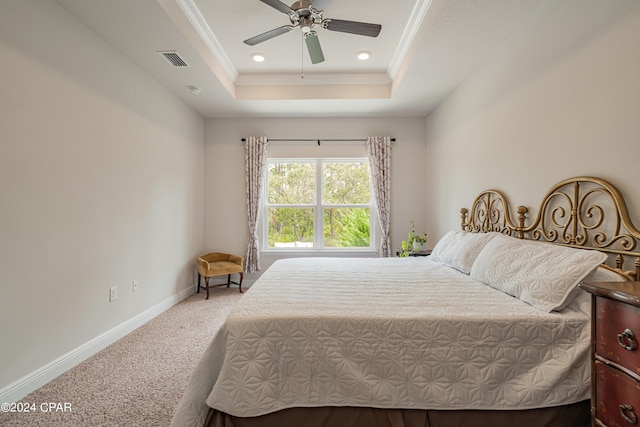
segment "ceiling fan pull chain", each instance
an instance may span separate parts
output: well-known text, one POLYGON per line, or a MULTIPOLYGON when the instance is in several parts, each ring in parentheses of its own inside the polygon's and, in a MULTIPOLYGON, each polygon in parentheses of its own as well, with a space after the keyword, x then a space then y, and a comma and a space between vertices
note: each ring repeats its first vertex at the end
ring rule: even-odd
POLYGON ((304 79, 304 34, 300 33, 302 34, 301 37, 301 79, 304 79))

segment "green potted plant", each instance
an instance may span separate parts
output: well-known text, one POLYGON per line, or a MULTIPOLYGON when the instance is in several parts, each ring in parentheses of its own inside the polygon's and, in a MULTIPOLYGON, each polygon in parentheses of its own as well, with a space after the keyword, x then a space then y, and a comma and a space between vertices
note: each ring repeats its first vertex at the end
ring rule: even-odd
POLYGON ((409 256, 413 252, 420 252, 426 250, 427 234, 425 233, 421 235, 415 233, 415 225, 413 221, 411 222, 412 230, 408 234, 408 239, 402 241, 400 250, 398 253, 398 257, 405 257, 409 256))

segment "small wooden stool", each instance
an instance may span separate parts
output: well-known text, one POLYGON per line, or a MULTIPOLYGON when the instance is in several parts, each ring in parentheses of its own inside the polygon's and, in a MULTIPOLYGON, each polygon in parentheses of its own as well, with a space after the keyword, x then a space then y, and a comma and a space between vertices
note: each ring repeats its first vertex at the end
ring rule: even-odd
POLYGON ((243 292, 241 288, 244 274, 244 270, 243 265, 244 259, 234 255, 216 252, 203 255, 197 258, 198 275, 197 290, 198 294, 201 287, 207 290, 206 300, 209 298, 209 288, 212 287, 224 286, 224 284, 209 285, 209 278, 223 275, 227 275, 228 279, 226 285, 228 287, 232 284, 238 285, 240 294, 243 292), (237 282, 231 280, 231 274, 240 274, 240 280, 237 282), (201 276, 205 278, 205 286, 201 286, 201 276))

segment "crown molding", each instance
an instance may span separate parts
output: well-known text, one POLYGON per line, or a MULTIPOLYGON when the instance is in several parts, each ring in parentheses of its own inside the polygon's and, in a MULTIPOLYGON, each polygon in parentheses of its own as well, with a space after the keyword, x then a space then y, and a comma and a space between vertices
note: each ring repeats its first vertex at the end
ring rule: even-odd
POLYGON ((198 33, 209 49, 232 81, 236 80, 238 76, 238 72, 211 29, 199 10, 192 0, 176 0, 176 1, 191 24, 198 33))
POLYGON ((391 97, 391 84, 386 84, 332 85, 328 84, 322 85, 306 84, 304 85, 263 85, 249 86, 251 85, 238 86, 236 90, 236 99, 241 100, 280 100, 335 99, 352 100, 375 99, 387 99, 391 97))
POLYGON ((289 74, 248 74, 240 75, 236 80, 236 86, 255 86, 262 85, 266 86, 281 85, 288 85, 299 86, 312 84, 315 85, 343 85, 347 86, 354 85, 377 84, 387 85, 392 83, 386 73, 348 73, 304 74, 287 73, 289 74))
POLYGON ((400 69, 404 64, 408 53, 415 39, 418 34, 424 19, 432 3, 432 0, 417 0, 412 12, 408 23, 403 32, 401 39, 395 52, 392 58, 387 72, 391 80, 395 80, 400 69))

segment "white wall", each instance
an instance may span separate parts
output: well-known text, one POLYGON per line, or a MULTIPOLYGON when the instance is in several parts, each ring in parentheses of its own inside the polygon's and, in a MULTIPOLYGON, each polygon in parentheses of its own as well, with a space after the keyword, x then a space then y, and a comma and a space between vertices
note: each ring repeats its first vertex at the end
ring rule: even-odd
POLYGON ((428 207, 429 233, 439 237, 448 230, 459 228, 459 208, 468 207, 481 190, 491 188, 504 190, 515 206, 525 204, 537 213, 537 205, 549 187, 566 178, 583 175, 597 176, 609 180, 627 196, 635 223, 640 223, 640 105, 640 2, 626 2, 579 1, 550 2, 533 29, 524 31, 451 95, 427 120, 427 148, 429 203, 428 207))
POLYGON ((204 120, 50 0, 44 1, 2 1, 0 17, 0 216, 0 390, 111 329, 186 290, 193 290, 193 259, 203 248, 204 148, 204 120), (118 300, 109 303, 109 287, 118 286, 118 300), (133 294, 130 281, 139 280, 140 290, 133 294))
MULTIPOLYGON (((423 184, 426 177, 425 161, 426 155, 424 118, 291 118, 287 119, 209 119, 206 124, 205 165, 206 194, 205 199, 205 245, 207 250, 229 252, 244 256, 246 252, 247 223, 246 214, 244 170, 244 146, 240 139, 249 136, 266 136, 271 138, 356 139, 368 136, 393 136, 398 140, 392 147, 392 184, 391 230, 393 248, 399 247, 410 228, 411 220, 415 221, 417 232, 426 229, 426 191, 423 184)), ((306 142, 301 147, 286 145, 274 145, 271 149, 272 154, 284 157, 293 150, 307 157, 313 153, 319 158, 329 152, 347 156, 358 155, 366 157, 366 144, 341 146, 331 142, 318 147, 315 143, 306 142)), ((278 257, 272 256, 263 256, 262 272, 278 257)), ((246 275, 246 280, 250 283, 261 273, 246 275)))

